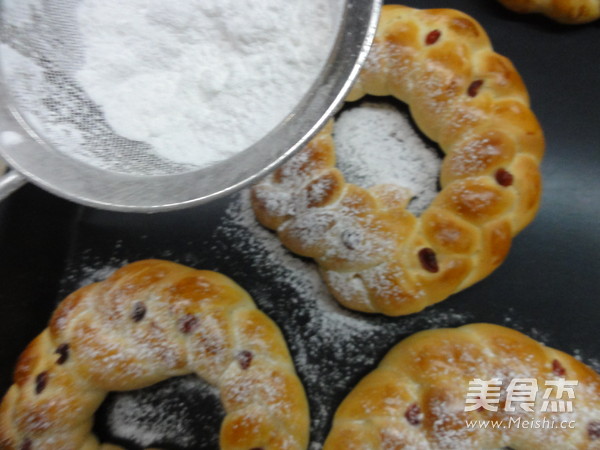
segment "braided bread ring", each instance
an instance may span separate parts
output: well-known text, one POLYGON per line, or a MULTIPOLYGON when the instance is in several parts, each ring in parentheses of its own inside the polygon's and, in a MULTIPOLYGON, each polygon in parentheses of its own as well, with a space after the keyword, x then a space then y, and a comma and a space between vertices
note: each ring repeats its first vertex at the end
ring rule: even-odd
MULTIPOLYGON (((600 375, 571 356, 543 345, 514 330, 491 324, 472 324, 455 329, 441 329, 419 332, 392 348, 377 368, 363 379, 342 403, 336 412, 331 431, 322 450, 352 450, 395 449, 433 450, 450 449, 473 450, 509 447, 516 449, 550 448, 555 449, 600 449, 600 375), (496 413, 480 406, 477 410, 465 412, 469 381, 476 379, 488 380, 498 378, 504 381, 496 413), (573 412, 544 412, 543 401, 546 380, 578 380, 572 405, 573 412), (511 378, 536 378, 539 391, 532 412, 524 412, 516 402, 515 412, 506 412, 506 390, 511 378), (515 426, 502 428, 467 427, 466 420, 504 420, 504 425, 520 417, 522 421, 545 420, 558 424, 562 421, 574 421, 575 428, 528 428, 515 426)), ((549 398, 560 398, 555 391, 549 398)))
POLYGON ((581 24, 590 22, 600 18, 600 0, 499 0, 504 6, 518 13, 541 13, 559 22, 567 24, 581 24))
POLYGON ((105 281, 87 286, 68 296, 57 308, 48 327, 28 346, 19 359, 14 376, 15 384, 9 389, 0 406, 0 448, 13 450, 98 449, 100 444, 91 433, 93 415, 109 391, 122 391, 142 388, 171 377, 194 373, 218 388, 226 413, 220 434, 220 444, 222 449, 305 449, 308 444, 309 417, 306 397, 279 329, 268 317, 257 309, 249 295, 228 278, 215 272, 199 271, 166 261, 146 260, 123 267, 105 281))
POLYGON ((335 157, 331 123, 300 153, 253 188, 252 199, 255 214, 262 224, 276 231, 283 244, 295 253, 315 259, 331 291, 339 302, 351 309, 397 316, 417 312, 484 278, 503 261, 509 249, 512 237, 533 219, 540 199, 541 181, 538 165, 543 154, 544 142, 540 126, 530 109, 527 91, 509 60, 493 52, 484 30, 469 16, 454 10, 419 10, 397 5, 386 5, 383 9, 374 44, 365 67, 349 98, 355 100, 365 95, 391 95, 407 103, 417 124, 425 134, 437 142, 446 154, 441 173, 441 192, 419 219, 405 209, 410 196, 405 189, 389 185, 364 188, 346 183, 342 174, 334 167, 335 157))

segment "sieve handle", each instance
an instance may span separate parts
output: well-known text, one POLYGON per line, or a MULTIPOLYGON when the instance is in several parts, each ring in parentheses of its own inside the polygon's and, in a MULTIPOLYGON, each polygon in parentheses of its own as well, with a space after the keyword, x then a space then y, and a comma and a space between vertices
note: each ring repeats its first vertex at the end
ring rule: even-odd
POLYGON ((0 177, 0 200, 2 200, 9 196, 11 193, 15 191, 26 183, 26 178, 17 171, 12 170, 0 177))

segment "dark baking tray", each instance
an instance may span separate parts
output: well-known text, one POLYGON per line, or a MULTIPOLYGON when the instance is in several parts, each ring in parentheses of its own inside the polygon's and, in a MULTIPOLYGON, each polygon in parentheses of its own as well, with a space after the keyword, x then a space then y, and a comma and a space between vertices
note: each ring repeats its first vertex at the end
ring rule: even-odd
MULTIPOLYGON (((306 387, 313 417, 312 440, 320 443, 326 434, 334 409, 361 377, 370 371, 393 344, 407 335, 431 327, 482 321, 509 325, 561 350, 575 354, 599 371, 600 367, 600 194, 600 21, 582 26, 562 26, 542 17, 517 15, 503 9, 495 0, 406 0, 406 5, 418 7, 453 7, 468 13, 477 19, 488 32, 497 51, 511 58, 528 86, 534 110, 542 124, 547 140, 547 151, 543 164, 544 192, 541 210, 533 223, 515 239, 508 259, 497 271, 483 281, 420 314, 396 319, 364 315, 361 319, 384 332, 370 331, 343 344, 344 335, 310 336, 308 325, 315 315, 297 302, 296 291, 245 254, 234 249, 233 236, 217 230, 231 198, 188 210, 152 215, 120 214, 81 207, 52 196, 30 185, 0 204, 0 394, 7 390, 16 358, 30 340, 42 330, 57 302, 89 276, 89 270, 150 257, 164 258, 206 269, 218 270, 235 279, 254 296, 257 303, 282 327, 295 358, 303 358, 297 369, 306 387)), ((160 419, 188 436, 185 445, 175 439, 159 439, 153 444, 171 448, 217 448, 218 424, 223 414, 214 396, 193 388, 191 379, 175 379, 127 397, 132 410, 148 411, 147 405, 159 404, 160 418, 132 416, 132 427, 138 427, 137 435, 160 419)), ((119 395, 110 397, 97 416, 97 432, 103 437, 136 449, 135 442, 113 435, 109 422, 119 395)))

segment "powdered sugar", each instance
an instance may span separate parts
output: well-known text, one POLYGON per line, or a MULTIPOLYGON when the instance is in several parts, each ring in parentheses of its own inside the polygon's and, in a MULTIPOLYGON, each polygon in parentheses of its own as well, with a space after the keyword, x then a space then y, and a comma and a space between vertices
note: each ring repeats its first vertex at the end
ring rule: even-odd
POLYGON ((299 2, 282 2, 278 0, 256 0, 242 6, 235 0, 173 2, 157 0, 83 0, 79 7, 78 18, 85 48, 85 64, 75 77, 90 96, 101 107, 108 122, 118 134, 129 139, 148 143, 162 157, 181 163, 204 165, 223 159, 248 147, 270 131, 289 114, 316 78, 328 55, 334 40, 341 9, 341 1, 314 0, 299 2))
POLYGON ((600 359, 587 355, 580 349, 575 349, 572 353, 575 358, 583 362, 592 368, 596 372, 600 373, 600 359))
POLYGON ((116 265, 107 265, 97 268, 89 266, 83 268, 83 277, 78 282, 79 287, 82 287, 92 283, 101 281, 107 278, 121 266, 127 264, 127 261, 121 261, 118 266, 116 265))
POLYGON ((183 448, 193 448, 199 435, 205 444, 218 445, 218 424, 225 414, 218 399, 218 391, 195 376, 187 376, 166 381, 142 392, 132 391, 115 396, 107 402, 106 411, 108 418, 108 427, 113 436, 143 446, 157 445, 162 442, 176 442, 183 448))
MULTIPOLYGON (((388 345, 413 328, 431 328, 457 325, 466 322, 469 315, 450 310, 444 311, 427 310, 418 315, 397 319, 355 313, 340 306, 329 293, 315 263, 294 255, 284 248, 276 236, 258 223, 251 208, 249 191, 242 191, 231 204, 224 219, 215 236, 215 242, 228 242, 226 249, 215 245, 213 252, 227 251, 230 258, 240 259, 254 270, 269 274, 270 283, 265 289, 289 292, 284 301, 294 305, 292 313, 278 323, 286 336, 299 374, 305 386, 311 407, 313 438, 312 448, 317 449, 325 436, 335 407, 341 399, 358 380, 357 375, 374 366, 382 356, 388 345), (348 365, 359 370, 348 370, 348 365)), ((259 307, 276 320, 280 313, 278 304, 261 302, 270 295, 253 292, 254 297, 259 307)))
POLYGON ((424 141, 416 132, 408 116, 390 104, 366 102, 359 106, 342 113, 335 124, 334 133, 336 144, 337 165, 344 174, 348 182, 365 187, 381 184, 392 183, 409 189, 415 197, 408 208, 411 212, 418 214, 428 206, 438 192, 438 181, 441 164, 441 160, 436 149, 424 141))
POLYGON ((14 146, 21 144, 25 140, 21 134, 11 131, 5 131, 0 134, 0 144, 5 147, 14 146))
MULTIPOLYGON (((180 254, 181 262, 200 268, 217 270, 230 276, 250 292, 258 307, 272 318, 282 330, 308 397, 311 410, 311 449, 319 449, 327 434, 332 416, 339 403, 365 374, 376 366, 390 346, 416 330, 464 324, 471 316, 448 308, 429 309, 415 316, 392 318, 356 313, 342 307, 332 298, 314 262, 298 257, 285 249, 275 235, 257 222, 251 207, 249 190, 245 190, 234 197, 209 242, 196 244, 204 249, 193 257, 180 254)), ((217 439, 221 416, 218 408, 213 416, 201 406, 212 396, 202 387, 189 388, 188 381, 173 381, 174 385, 160 385, 156 389, 165 390, 168 394, 160 394, 152 388, 137 392, 115 394, 105 407, 109 435, 142 446, 175 443, 182 448, 216 448, 216 445, 204 445, 204 440, 217 439), (197 402, 203 413, 194 414, 197 402), (180 402, 186 402, 186 407, 181 406, 180 402)), ((69 273, 67 282, 80 286, 106 277, 115 269, 125 264, 124 242, 116 240, 106 258, 100 259, 85 250, 78 263, 69 273)), ((175 259, 165 250, 155 250, 153 256, 175 259)))
MULTIPOLYGON (((392 318, 356 313, 343 308, 330 295, 315 264, 286 250, 274 234, 258 224, 251 209, 249 191, 244 191, 232 199, 212 238, 192 243, 197 250, 193 256, 184 252, 170 253, 166 250, 173 244, 167 240, 161 243, 153 240, 154 248, 147 252, 154 256, 172 259, 201 268, 217 270, 230 276, 249 291, 260 309, 266 312, 282 329, 308 397, 311 409, 311 450, 319 450, 329 430, 331 419, 338 405, 366 374, 372 371, 391 347, 409 334, 425 329, 461 325, 474 319, 472 313, 452 310, 451 302, 442 303, 413 316, 392 318)), ((175 384, 161 387, 168 394, 160 395, 151 388, 138 393, 122 393, 112 398, 127 397, 118 409, 108 405, 106 422, 111 435, 139 445, 172 445, 176 448, 216 448, 219 426, 223 416, 214 392, 200 382, 195 388, 188 388, 187 382, 176 379, 175 384)), ((106 258, 100 259, 84 251, 77 264, 77 276, 71 275, 73 283, 83 277, 90 281, 106 276, 112 269, 123 265, 124 247, 129 257, 140 257, 125 242, 114 240, 106 258)), ((531 323, 517 323, 520 312, 510 309, 500 309, 506 318, 505 325, 518 329, 524 329, 537 340, 548 341, 548 336, 538 329, 531 329, 531 323)), ((472 378, 485 376, 484 358, 465 361, 463 365, 472 367, 472 378)), ((501 375, 506 376, 522 375, 520 370, 501 375)))
POLYGON ((315 264, 295 256, 283 247, 275 235, 257 222, 250 201, 250 194, 248 190, 243 190, 229 207, 221 225, 217 230, 217 234, 222 234, 230 238, 233 243, 231 250, 251 258, 253 266, 268 268, 274 278, 292 286, 306 297, 313 299, 312 303, 333 320, 345 320, 347 325, 352 324, 352 328, 365 326, 365 322, 357 315, 341 308, 329 294, 315 264))
POLYGON ((460 176, 477 173, 487 167, 487 159, 496 158, 501 154, 501 150, 488 138, 479 138, 471 141, 454 153, 452 160, 452 169, 453 173, 460 176))

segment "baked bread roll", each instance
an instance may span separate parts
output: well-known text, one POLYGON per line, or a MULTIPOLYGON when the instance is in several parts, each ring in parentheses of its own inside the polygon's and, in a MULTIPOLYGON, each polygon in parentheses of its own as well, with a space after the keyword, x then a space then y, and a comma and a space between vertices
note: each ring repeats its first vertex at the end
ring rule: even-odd
POLYGON ((600 18, 600 0, 499 0, 504 6, 518 13, 541 13, 559 22, 567 24, 579 24, 591 22, 600 18))
POLYGON ((482 279, 499 266, 506 256, 513 236, 533 219, 540 201, 541 179, 538 167, 544 150, 544 139, 538 122, 529 107, 528 95, 521 79, 509 60, 493 51, 486 33, 475 20, 460 12, 446 9, 420 10, 397 5, 385 5, 383 9, 375 40, 367 62, 349 98, 354 101, 365 95, 392 96, 407 103, 417 124, 426 135, 438 143, 446 155, 441 171, 441 191, 423 214, 418 218, 405 209, 411 194, 401 186, 383 185, 366 188, 347 183, 336 165, 331 123, 295 157, 255 186, 252 193, 253 208, 258 219, 263 225, 276 231, 283 244, 295 253, 315 259, 331 292, 340 303, 351 309, 394 316, 415 313, 482 279))
POLYGON ((89 285, 68 296, 57 308, 48 327, 23 352, 15 368, 14 382, 0 405, 0 447, 4 450, 63 450, 98 449, 100 444, 91 432, 94 413, 109 392, 139 389, 171 377, 194 373, 219 389, 226 414, 220 433, 220 446, 224 449, 304 449, 308 446, 309 428, 309 412, 303 387, 297 376, 285 342, 278 327, 257 308, 248 294, 228 278, 215 272, 196 270, 166 261, 146 260, 127 265, 102 282, 89 285))
POLYGON ((502 448, 523 449, 600 449, 600 376, 581 362, 564 353, 547 347, 514 330, 491 324, 473 324, 454 329, 438 329, 417 333, 393 347, 376 369, 364 378, 340 405, 335 415, 331 431, 324 445, 324 450, 365 450, 386 449, 437 450, 448 449, 473 450, 502 448), (476 379, 487 380, 496 379, 503 383, 495 402, 490 394, 482 396, 468 384, 476 379), (560 396, 565 403, 558 403, 558 388, 551 383, 569 382, 560 396), (533 381, 538 387, 530 399, 524 386, 533 386, 533 381), (511 380, 524 380, 518 389, 510 388, 511 380), (487 429, 479 421, 489 421, 487 429), (572 390, 573 398, 569 397, 568 390, 572 390), (553 392, 547 395, 548 385, 553 392))

